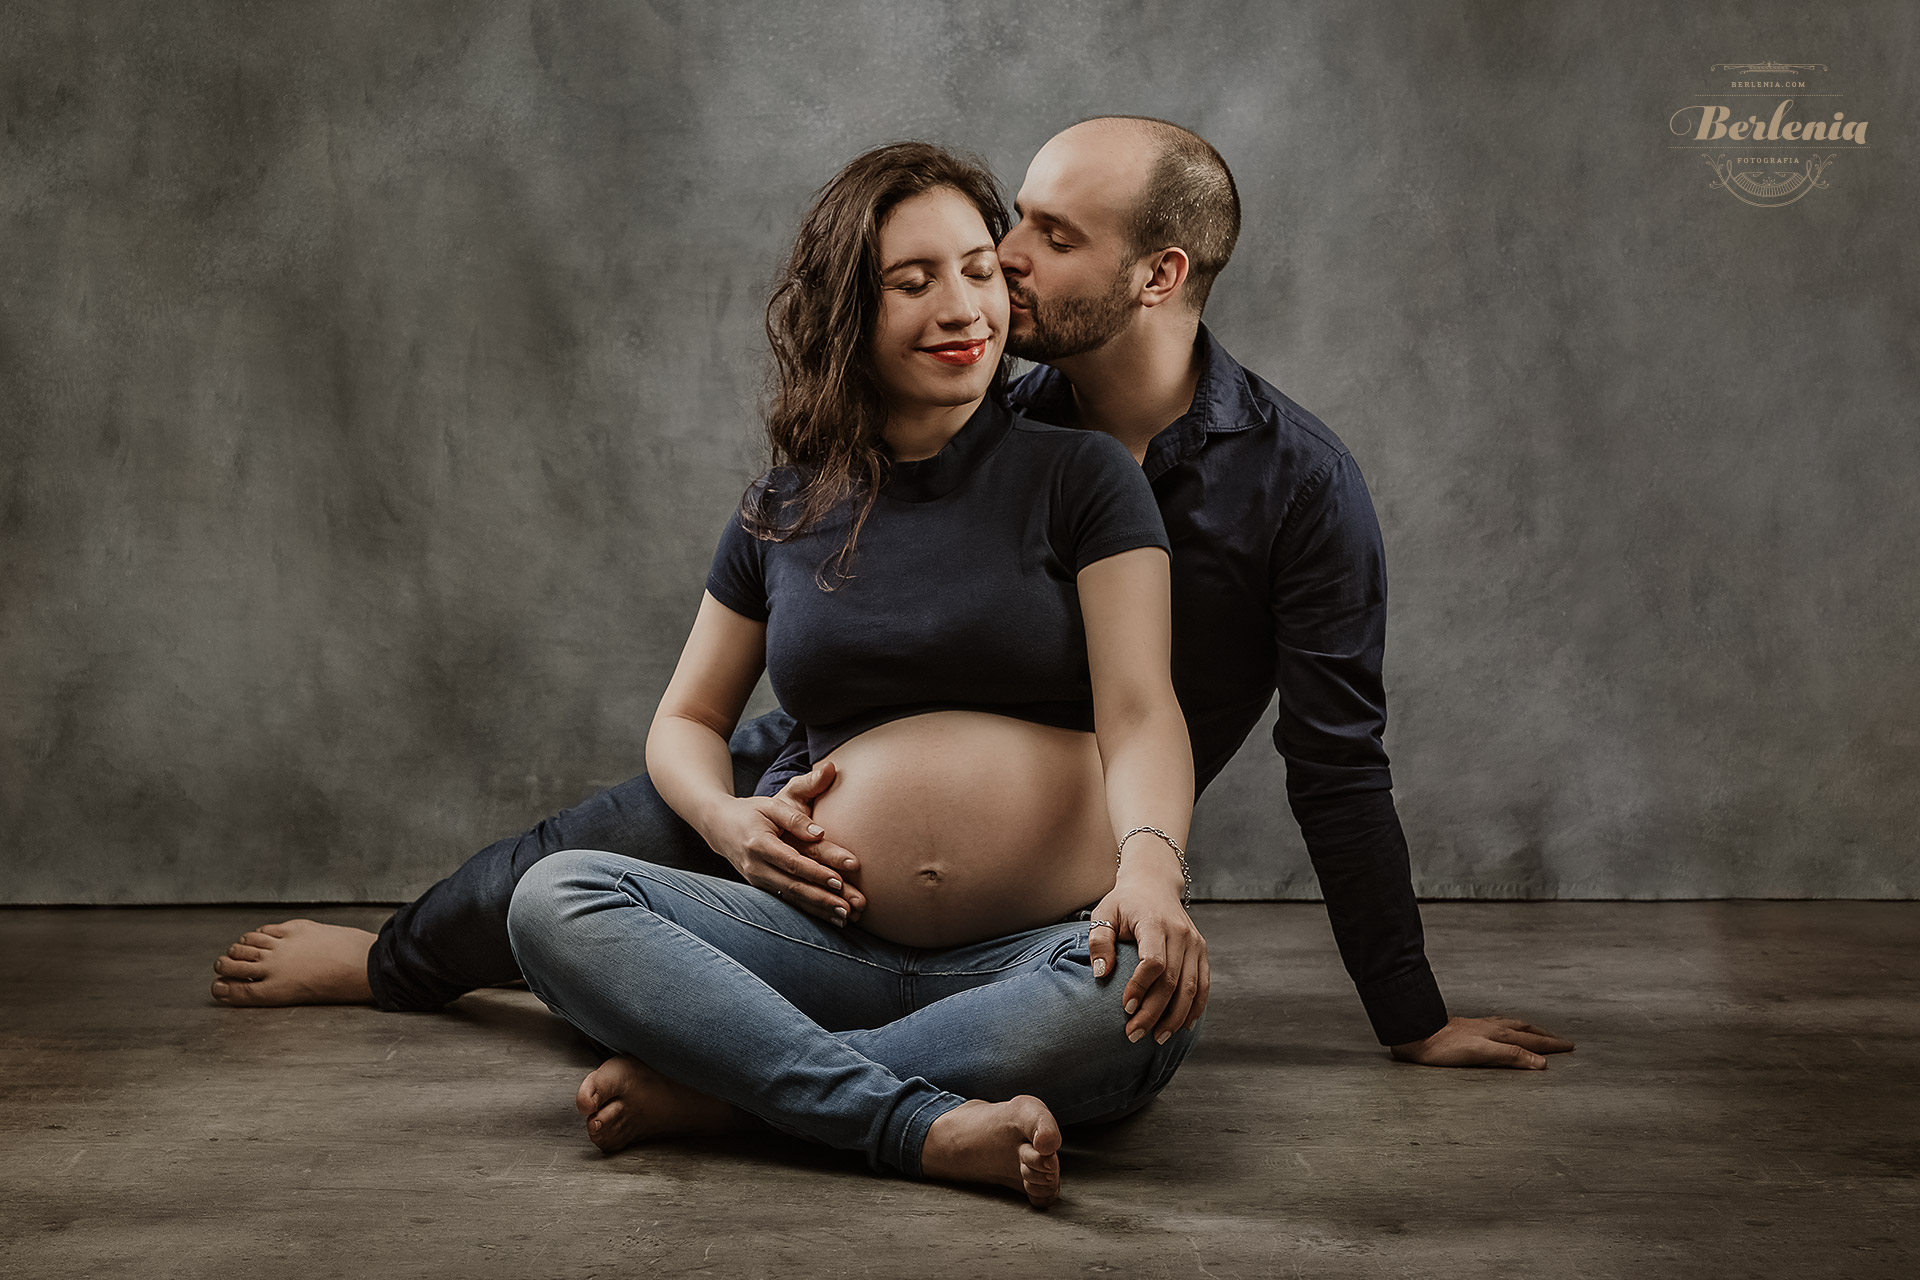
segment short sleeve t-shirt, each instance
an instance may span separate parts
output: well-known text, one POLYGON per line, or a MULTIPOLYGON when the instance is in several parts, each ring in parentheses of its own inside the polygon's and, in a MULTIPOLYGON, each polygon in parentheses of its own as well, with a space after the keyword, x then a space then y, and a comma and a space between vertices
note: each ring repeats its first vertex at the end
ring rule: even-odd
MULTIPOLYGON (((816 761, 853 736, 891 720, 938 709, 976 709, 1074 729, 1093 729, 1091 687, 1075 575, 1089 563, 1138 547, 1169 547, 1159 509, 1143 471, 1122 444, 1103 433, 1050 426, 1015 417, 1000 398, 990 395, 941 451, 929 459, 895 463, 862 529, 845 579, 833 568, 851 517, 843 508, 798 537, 775 543, 746 532, 736 511, 722 534, 705 586, 728 609, 765 624, 769 681, 782 706, 806 727, 811 758, 816 761)), ((796 475, 783 467, 755 483, 774 500, 793 494, 796 475)))

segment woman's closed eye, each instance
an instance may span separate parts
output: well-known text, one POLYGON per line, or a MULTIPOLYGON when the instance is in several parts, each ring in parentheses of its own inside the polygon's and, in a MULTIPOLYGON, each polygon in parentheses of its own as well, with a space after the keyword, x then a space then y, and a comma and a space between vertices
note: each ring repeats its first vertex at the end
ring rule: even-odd
MULTIPOLYGON (((917 296, 931 286, 931 280, 897 282, 891 287, 909 296, 917 296)), ((994 268, 981 271, 971 271, 964 273, 968 278, 983 282, 992 281, 998 273, 994 268)))

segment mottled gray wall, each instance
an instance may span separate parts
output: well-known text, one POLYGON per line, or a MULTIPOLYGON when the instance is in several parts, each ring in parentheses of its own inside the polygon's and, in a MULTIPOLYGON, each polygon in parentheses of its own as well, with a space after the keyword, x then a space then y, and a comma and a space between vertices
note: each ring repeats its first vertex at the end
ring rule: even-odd
MULTIPOLYGON (((1914 895, 1920 682, 1909 654, 1920 620, 1915 129, 1916 10, 1909 5, 1125 4, 671 3, 11 4, 0 7, 0 828, 4 902, 391 899, 414 895, 475 846, 640 768, 647 722, 692 614, 715 531, 755 464, 762 290, 808 192, 863 146, 918 135, 980 148, 1012 187, 1041 141, 1080 114, 1127 110, 1178 118, 1208 135, 1237 169, 1248 226, 1209 312, 1227 346, 1342 434, 1370 478, 1387 539, 1392 586, 1389 745, 1422 891, 1468 896, 1914 895), (1841 159, 1828 189, 1785 209, 1753 209, 1712 190, 1699 154, 1669 150, 1666 120, 1720 60, 1828 61, 1876 145, 1841 159)), ((1259 736, 1205 799, 1195 842, 1205 890, 1227 897, 1313 893, 1271 750, 1259 736)))

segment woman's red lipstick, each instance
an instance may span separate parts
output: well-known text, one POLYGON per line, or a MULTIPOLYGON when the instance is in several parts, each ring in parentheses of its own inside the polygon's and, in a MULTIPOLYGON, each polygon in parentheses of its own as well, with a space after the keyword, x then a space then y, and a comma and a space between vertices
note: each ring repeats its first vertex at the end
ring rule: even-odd
POLYGON ((940 344, 936 346, 919 348, 924 352, 945 363, 958 366, 971 366, 984 357, 988 343, 986 339, 977 339, 940 344))

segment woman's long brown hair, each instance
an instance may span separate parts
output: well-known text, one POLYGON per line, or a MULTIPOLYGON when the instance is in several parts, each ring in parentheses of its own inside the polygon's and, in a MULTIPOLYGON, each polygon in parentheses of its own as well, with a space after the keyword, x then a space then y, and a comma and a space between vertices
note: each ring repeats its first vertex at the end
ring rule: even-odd
MULTIPOLYGON (((871 346, 881 300, 879 233, 888 214, 904 200, 937 188, 952 188, 978 208, 994 243, 1005 237, 1009 218, 990 171, 976 158, 923 142, 907 141, 876 148, 856 157, 816 194, 774 286, 767 310, 766 331, 774 360, 772 397, 765 420, 774 467, 790 467, 798 487, 779 493, 771 486, 750 488, 741 505, 742 526, 761 539, 784 542, 816 526, 843 501, 853 503, 847 539, 832 562, 836 575, 847 579, 860 533, 891 465, 882 434, 889 412, 874 366, 871 346)), ((990 395, 1004 386, 1006 366, 1004 356, 990 395)), ((830 591, 824 562, 816 581, 830 591)))

